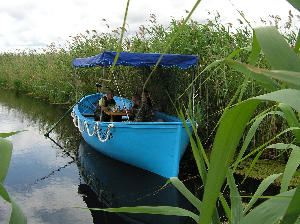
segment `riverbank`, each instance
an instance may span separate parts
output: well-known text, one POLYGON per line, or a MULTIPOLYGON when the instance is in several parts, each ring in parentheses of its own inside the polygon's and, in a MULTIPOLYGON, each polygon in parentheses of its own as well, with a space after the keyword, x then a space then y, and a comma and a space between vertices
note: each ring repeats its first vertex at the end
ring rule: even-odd
MULTIPOLYGON (((248 174, 248 178, 252 178, 257 180, 261 180, 261 181, 267 177, 273 174, 276 174, 283 173, 287 165, 279 161, 274 160, 262 159, 258 160, 255 165, 252 169, 249 174, 248 173, 249 168, 252 162, 252 159, 248 159, 246 160, 245 160, 240 164, 235 172, 235 174, 242 175, 240 176, 245 176, 248 174)), ((297 169, 291 181, 289 186, 290 188, 294 188, 298 186, 300 182, 300 169, 297 169)), ((282 180, 282 176, 281 176, 273 182, 275 185, 280 186, 282 180)))

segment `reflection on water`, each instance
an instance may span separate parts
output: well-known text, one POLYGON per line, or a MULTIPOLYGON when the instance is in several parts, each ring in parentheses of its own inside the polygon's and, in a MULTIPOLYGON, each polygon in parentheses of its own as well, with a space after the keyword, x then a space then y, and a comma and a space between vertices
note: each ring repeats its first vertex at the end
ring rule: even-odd
MULTIPOLYGON (((67 156, 66 152, 75 155, 79 139, 76 140, 76 135, 72 135, 74 131, 69 118, 65 119, 58 129, 52 133, 53 138, 56 138, 66 151, 64 151, 51 141, 43 136, 44 132, 60 118, 66 109, 53 105, 49 105, 45 102, 32 100, 31 98, 1 90, 0 95, 0 132, 9 132, 21 130, 28 130, 7 139, 13 142, 13 150, 11 162, 4 185, 14 199, 22 208, 28 219, 28 223, 93 223, 90 211, 74 209, 73 206, 86 207, 86 205, 77 191, 80 178, 76 164, 72 158, 67 156)), ((10 205, 0 199, 0 223, 8 223, 10 212, 10 205)))
MULTIPOLYGON (((28 223, 132 223, 136 222, 143 223, 186 223, 187 220, 182 218, 152 215, 119 215, 112 213, 99 212, 79 209, 73 207, 94 207, 148 205, 169 205, 185 207, 187 203, 183 197, 171 186, 161 189, 166 180, 161 177, 110 159, 96 152, 83 142, 79 144, 81 140, 76 129, 75 129, 69 116, 50 134, 51 139, 44 137, 44 133, 64 114, 67 109, 41 101, 34 100, 23 95, 19 95, 6 91, 0 90, 0 132, 9 132, 21 130, 28 130, 17 135, 8 138, 14 145, 11 163, 4 185, 14 199, 22 208, 28 219, 28 223)), ((0 199, 0 223, 7 223, 10 215, 10 205, 0 199)))
MULTIPOLYGON (((163 205, 168 206, 187 207, 188 203, 184 197, 170 184, 163 189, 167 179, 160 176, 111 159, 94 150, 82 140, 79 148, 78 155, 78 165, 82 178, 83 176, 84 183, 79 186, 79 191, 85 194, 94 194, 100 204, 101 207, 143 206, 159 206, 163 205)), ((122 213, 121 216, 129 223, 187 223, 187 218, 171 216, 135 214, 128 214, 122 213)), ((88 207, 93 207, 95 202, 86 200, 88 207)), ((94 219, 98 219, 97 214, 94 214, 94 219)))

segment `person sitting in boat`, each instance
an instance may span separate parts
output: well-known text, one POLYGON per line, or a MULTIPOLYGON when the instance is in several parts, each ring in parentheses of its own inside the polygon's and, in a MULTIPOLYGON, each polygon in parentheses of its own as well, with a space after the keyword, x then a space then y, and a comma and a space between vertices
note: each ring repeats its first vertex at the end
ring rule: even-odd
POLYGON ((152 109, 148 103, 147 98, 145 94, 142 94, 142 99, 141 104, 135 116, 134 121, 137 122, 148 122, 152 121, 152 109))
POLYGON ((132 97, 131 101, 133 102, 133 106, 132 107, 131 106, 129 110, 131 115, 129 116, 129 120, 132 121, 135 119, 135 116, 140 106, 140 103, 141 99, 140 95, 136 94, 135 93, 132 97))
POLYGON ((152 102, 149 96, 149 93, 145 88, 142 93, 142 97, 146 98, 146 100, 151 109, 152 109, 153 105, 152 107, 152 102))
POLYGON ((116 103, 114 99, 113 98, 114 95, 112 90, 109 89, 107 92, 106 96, 102 97, 98 102, 96 109, 94 113, 95 121, 103 121, 105 122, 110 121, 110 116, 105 113, 105 111, 109 111, 113 108, 115 107, 116 103))

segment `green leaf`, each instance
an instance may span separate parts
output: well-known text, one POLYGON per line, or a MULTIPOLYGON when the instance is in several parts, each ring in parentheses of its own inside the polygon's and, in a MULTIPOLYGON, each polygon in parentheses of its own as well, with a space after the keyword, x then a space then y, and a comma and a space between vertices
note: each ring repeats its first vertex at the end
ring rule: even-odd
POLYGON ((300 205, 299 207, 300 201, 300 186, 299 184, 292 199, 282 220, 283 220, 282 223, 285 224, 295 223, 297 220, 300 214, 300 205))
POLYGON ((274 101, 280 103, 284 103, 290 106, 296 110, 296 111, 300 112, 300 104, 299 100, 300 98, 300 92, 299 90, 289 89, 284 89, 278 91, 262 95, 252 98, 254 99, 258 99, 263 100, 274 101))
POLYGON ((229 186, 230 190, 231 209, 231 214, 232 224, 239 224, 242 217, 243 217, 242 208, 242 203, 240 195, 237 187, 231 170, 229 168, 227 175, 227 182, 229 186))
POLYGON ((247 72, 250 73, 253 78, 258 81, 264 84, 267 88, 271 89, 272 88, 277 88, 278 90, 279 85, 271 79, 269 78, 273 78, 287 83, 288 87, 300 89, 300 72, 289 71, 283 70, 268 70, 255 67, 236 61, 230 60, 226 60, 227 64, 239 71, 247 74, 247 72))
POLYGON ((255 33, 253 35, 252 45, 252 49, 251 53, 249 57, 249 65, 254 66, 255 66, 256 62, 258 59, 259 55, 261 51, 261 49, 257 40, 255 33))
MULTIPOLYGON (((300 127, 300 124, 297 118, 297 117, 291 107, 285 104, 281 103, 279 104, 279 108, 283 111, 285 115, 285 119, 286 119, 290 127, 300 127)), ((294 134, 296 138, 298 143, 300 143, 300 130, 293 130, 293 134, 294 134)))
POLYGON ((268 112, 270 113, 266 113, 256 119, 254 123, 251 126, 246 136, 242 146, 235 163, 234 164, 233 170, 235 170, 237 167, 243 155, 251 141, 256 132, 256 131, 260 124, 267 115, 274 114, 274 113, 278 115, 282 116, 282 113, 278 112, 268 112))
POLYGON ((257 106, 262 100, 273 101, 280 103, 285 103, 297 110, 300 111, 300 105, 299 101, 300 97, 300 91, 297 90, 285 89, 255 97, 238 104, 224 112, 220 120, 220 124, 215 137, 211 154, 210 168, 209 168, 205 187, 200 215, 199 222, 204 224, 209 223, 217 201, 221 187, 224 181, 226 173, 241 137, 249 120, 257 106))
POLYGON ((288 128, 284 130, 271 139, 266 142, 257 148, 253 150, 241 159, 240 161, 242 161, 254 154, 260 151, 276 139, 280 137, 282 135, 288 132, 298 129, 300 129, 300 128, 296 127, 290 127, 292 128, 288 128))
POLYGON ((261 48, 267 59, 270 63, 273 69, 278 70, 284 70, 289 71, 300 72, 300 59, 296 54, 290 47, 282 35, 278 31, 275 27, 260 27, 255 29, 254 29, 256 36, 261 48))
POLYGON ((273 197, 254 208, 254 209, 245 216, 243 218, 241 221, 241 224, 251 224, 255 223, 272 224, 276 223, 285 213, 285 212, 288 207, 293 195, 294 195, 295 190, 290 190, 292 191, 285 192, 273 197))
MULTIPOLYGON (((181 111, 180 110, 179 115, 180 119, 183 121, 183 125, 184 125, 186 130, 188 134, 190 139, 191 147, 193 154, 198 170, 199 173, 203 182, 204 184, 206 180, 206 168, 202 157, 203 157, 199 149, 196 144, 191 132, 188 127, 186 122, 184 118, 183 112, 181 111)), ((192 123, 191 119, 190 122, 192 123)))
POLYGON ((11 142, 2 138, 0 138, 0 183, 3 183, 6 177, 9 166, 10 163, 12 150, 13 146, 11 142))
POLYGON ((258 73, 257 74, 255 69, 259 69, 258 68, 250 66, 246 64, 236 61, 230 59, 225 59, 224 62, 232 68, 244 74, 244 75, 252 77, 254 79, 259 82, 266 88, 273 91, 276 90, 277 90, 281 87, 280 86, 277 82, 266 76, 258 73), (252 69, 252 70, 250 69, 251 67, 252 69))
POLYGON ((281 150, 285 150, 290 148, 293 149, 286 165, 285 168, 283 175, 280 192, 284 192, 288 190, 288 187, 292 178, 296 171, 300 163, 300 147, 292 144, 276 143, 278 144, 274 144, 267 147, 269 148, 273 148, 281 150))
POLYGON ((138 206, 136 207, 130 207, 110 208, 105 209, 95 208, 90 208, 88 209, 95 210, 100 210, 110 212, 120 212, 135 213, 154 214, 166 215, 183 216, 190 217, 196 221, 196 223, 198 219, 198 215, 190 211, 178 207, 166 206, 138 206))
POLYGON ((27 223, 27 219, 26 217, 19 206, 12 200, 8 193, 1 183, 0 184, 0 196, 5 200, 10 203, 11 203, 12 209, 9 223, 12 224, 25 224, 27 223))
POLYGON ((232 223, 231 214, 231 212, 230 207, 229 207, 227 202, 221 192, 220 191, 220 195, 219 198, 221 202, 223 208, 228 219, 230 223, 232 223))
POLYGON ((294 50, 297 55, 299 53, 300 43, 300 29, 298 33, 297 39, 294 50))
POLYGON ((244 210, 244 214, 248 213, 247 212, 259 198, 263 193, 274 181, 276 179, 283 174, 281 174, 281 173, 279 174, 274 174, 269 176, 263 180, 257 189, 252 198, 244 210))
POLYGON ((15 200, 11 200, 12 210, 10 219, 9 224, 25 224, 27 223, 27 219, 20 207, 13 201, 15 200))
POLYGON ((223 113, 220 123, 219 127, 216 134, 211 155, 210 167, 208 171, 207 180, 205 187, 202 206, 201 210, 200 215, 199 223, 209 223, 214 209, 216 205, 216 201, 219 195, 220 190, 223 183, 229 166, 237 146, 239 142, 246 125, 260 101, 252 100, 250 101, 245 101, 237 105, 223 113))
MULTIPOLYGON (((259 56, 261 49, 257 40, 256 37, 255 32, 253 35, 253 39, 252 43, 251 52, 249 58, 249 65, 255 66, 257 60, 259 56)), ((249 71, 246 75, 245 73, 245 78, 243 82, 242 87, 238 101, 239 102, 241 102, 242 98, 247 86, 249 78, 250 78, 250 73, 249 71)), ((226 58, 229 59, 229 57, 226 58)))
POLYGON ((3 186, 1 182, 0 184, 0 196, 5 200, 10 203, 11 201, 10 197, 8 193, 4 187, 3 186))
POLYGON ((174 177, 173 177, 171 178, 170 179, 171 183, 175 186, 180 193, 186 197, 191 204, 196 207, 199 212, 201 208, 201 201, 190 192, 178 178, 174 177))
POLYGON ((114 68, 119 57, 119 54, 121 50, 122 44, 125 28, 127 15, 128 13, 128 11, 130 0, 127 0, 127 2, 125 12, 123 19, 123 23, 122 27, 121 34, 119 41, 117 52, 113 62, 113 64, 110 69, 111 74, 113 73, 114 69, 114 68))
POLYGON ((16 134, 26 131, 27 130, 21 130, 23 131, 19 131, 7 133, 0 133, 0 137, 4 138, 9 137, 16 134))
POLYGON ((300 2, 297 0, 287 0, 292 6, 293 4, 293 7, 297 9, 299 12, 300 10, 300 2))
MULTIPOLYGON (((243 182, 247 177, 248 179, 248 176, 254 167, 256 163, 262 154, 264 150, 260 150, 252 161, 249 168, 248 168, 247 172, 244 177, 244 178, 243 182)), ((255 149, 254 151, 258 150, 259 149, 255 149)), ((248 153, 247 157, 249 155, 248 153)))

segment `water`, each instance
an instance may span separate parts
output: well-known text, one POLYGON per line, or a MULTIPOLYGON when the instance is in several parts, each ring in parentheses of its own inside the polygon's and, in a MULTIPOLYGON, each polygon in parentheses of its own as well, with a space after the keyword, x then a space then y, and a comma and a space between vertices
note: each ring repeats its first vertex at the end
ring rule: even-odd
MULTIPOLYGON (((27 96, 17 94, 8 91, 0 90, 0 133, 23 130, 27 130, 8 138, 13 144, 13 151, 10 165, 4 185, 12 197, 22 209, 27 217, 29 223, 125 223, 186 223, 192 220, 184 218, 150 215, 131 215, 125 214, 121 215, 84 209, 79 209, 74 207, 88 208, 112 206, 110 207, 145 205, 167 205, 183 207, 190 209, 189 204, 172 186, 162 189, 165 179, 153 174, 106 157, 92 149, 82 141, 69 116, 50 134, 51 139, 44 137, 44 133, 65 113, 66 109, 56 105, 51 105, 40 100, 35 100, 27 96)), ((10 205, 0 198, 0 223, 8 223, 10 212, 10 205)))

